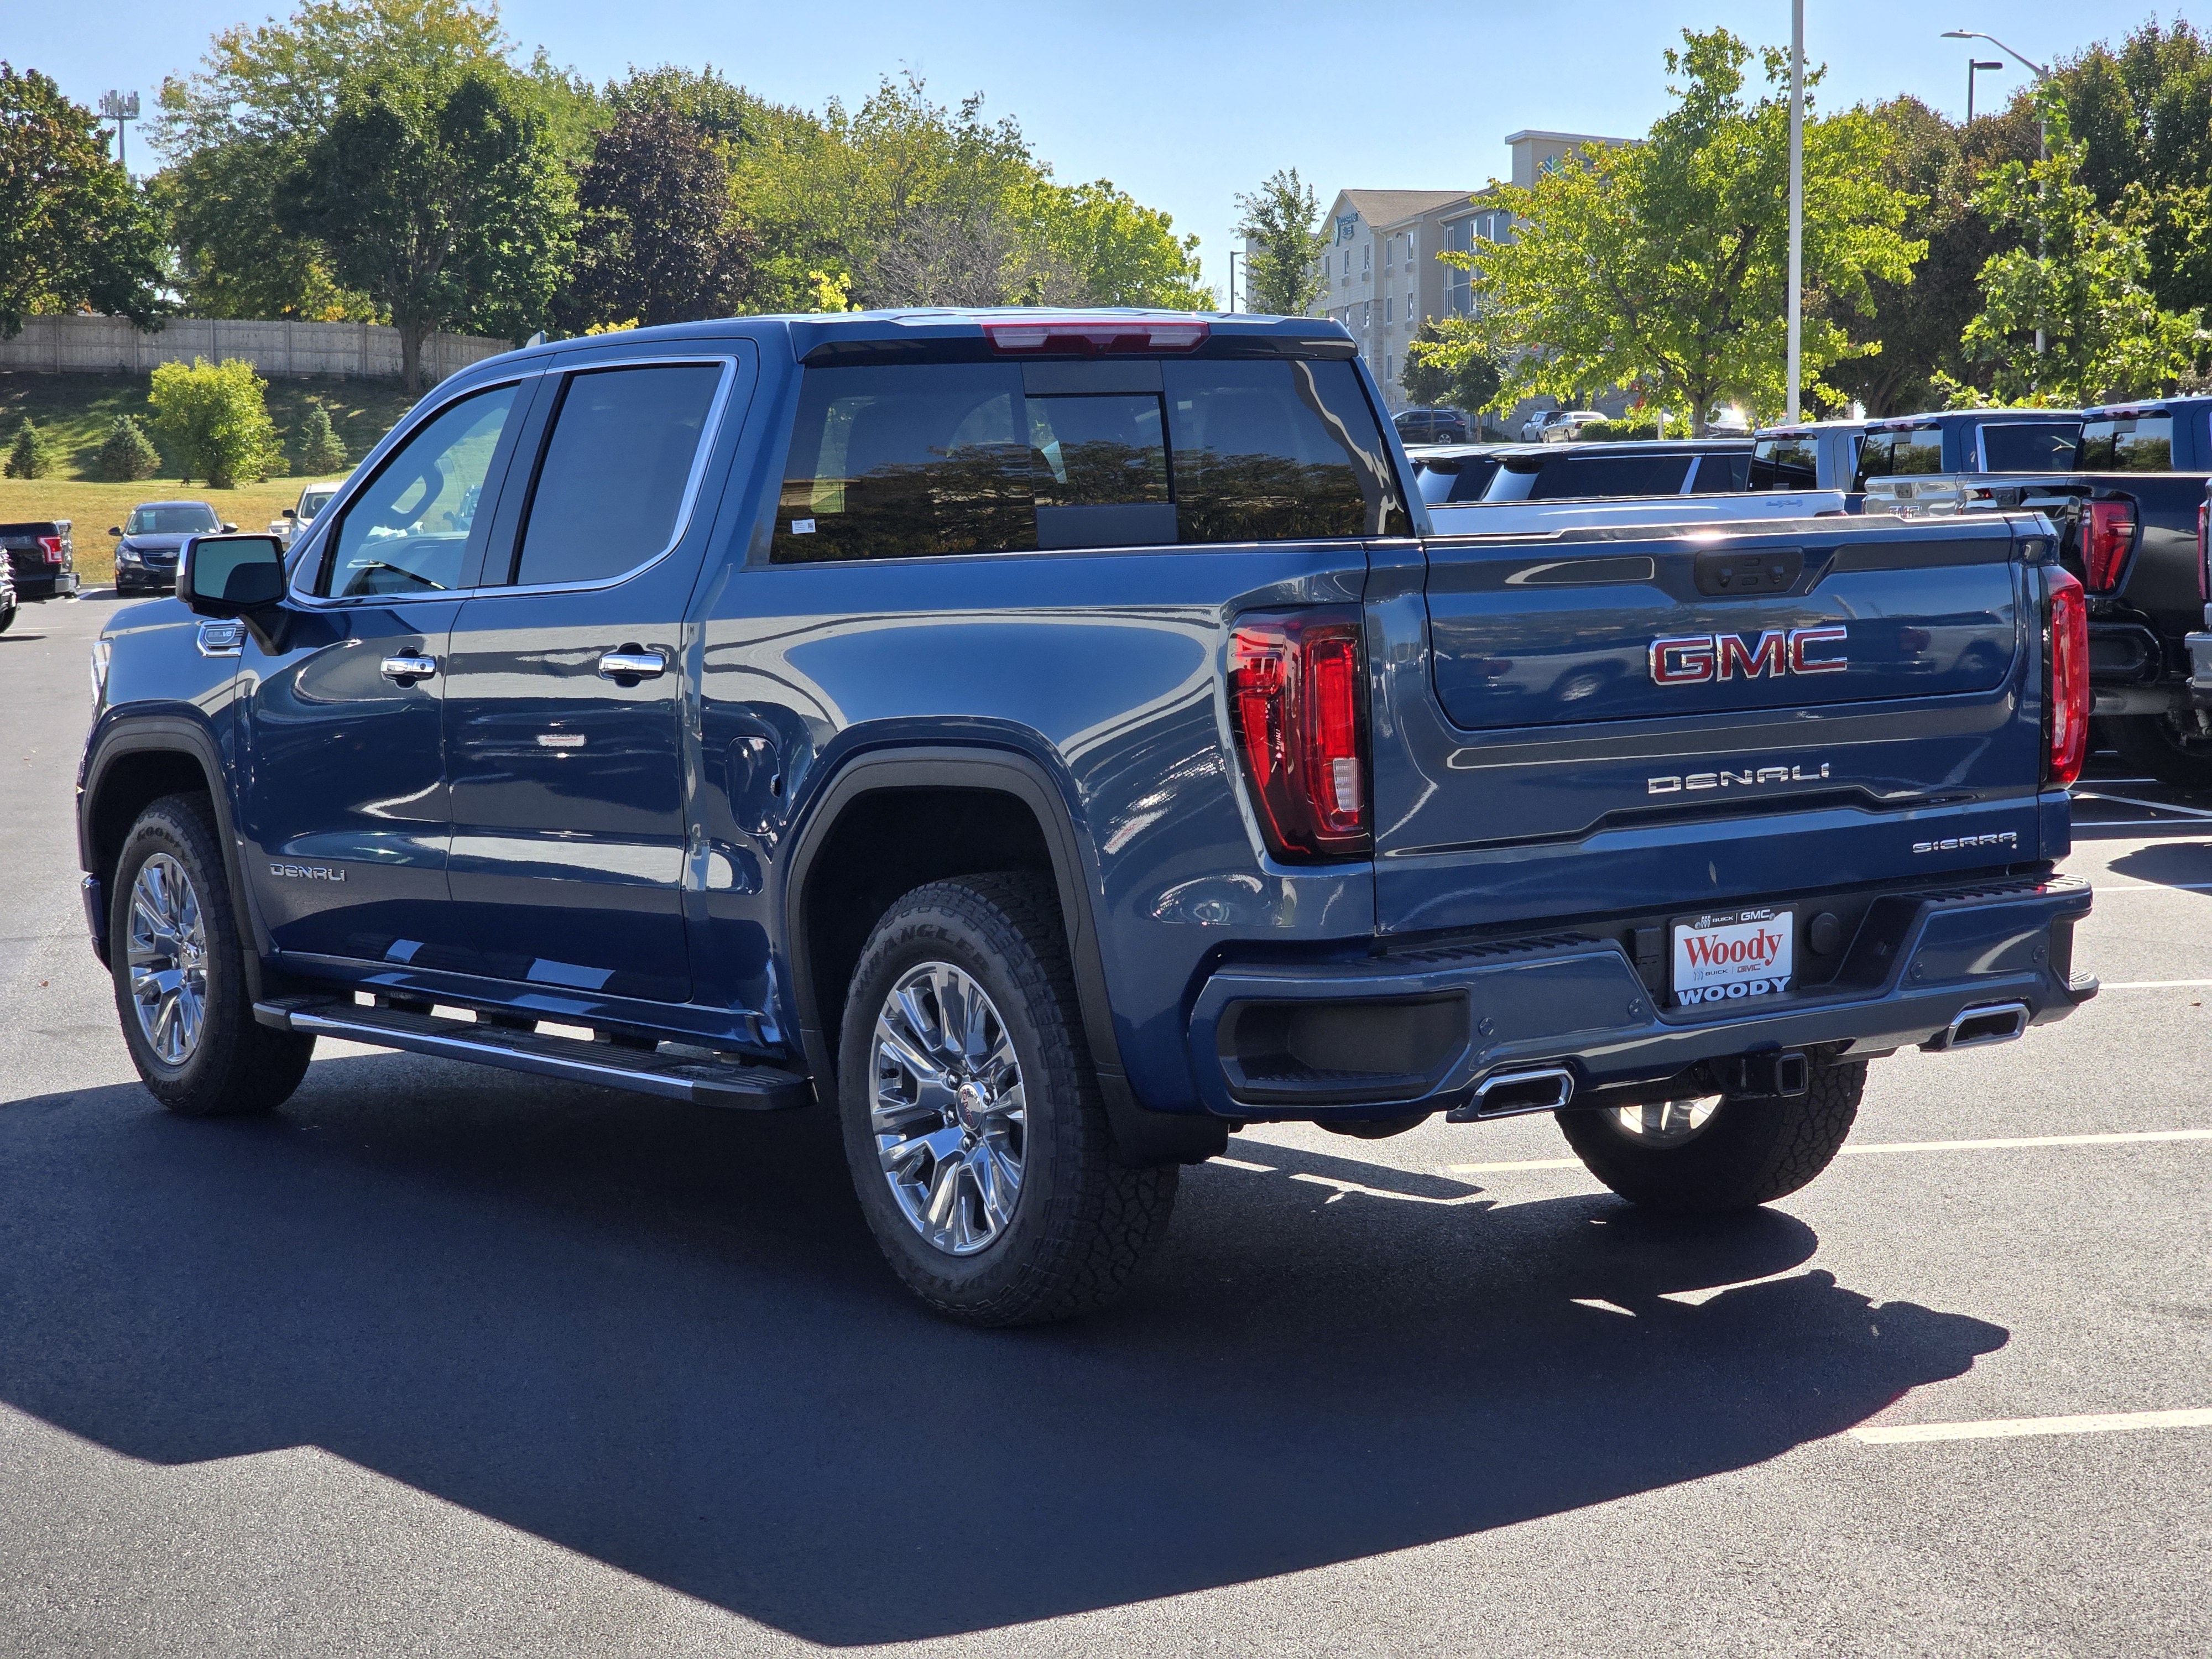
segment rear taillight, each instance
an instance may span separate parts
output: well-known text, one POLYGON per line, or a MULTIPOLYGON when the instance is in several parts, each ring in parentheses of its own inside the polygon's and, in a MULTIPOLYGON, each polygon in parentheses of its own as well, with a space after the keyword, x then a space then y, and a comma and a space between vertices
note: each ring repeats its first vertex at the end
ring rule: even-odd
POLYGON ((994 352, 1014 355, 1044 355, 1181 352, 1194 351, 1207 340, 1211 326, 1203 319, 1178 318, 1153 319, 1077 316, 986 321, 981 327, 994 352))
POLYGON ((2054 567, 2046 571, 2050 585, 2045 644, 2047 670, 2045 726, 2049 736, 2045 782, 2060 787, 2069 787, 2079 776, 2086 757, 2090 703, 2086 600, 2081 586, 2070 574, 2054 567))
POLYGON ((51 566, 59 566, 63 562, 63 550, 62 538, 58 535, 46 535, 37 538, 44 557, 45 562, 51 566))
POLYGON ((2136 520, 2131 501, 2106 500, 2087 502, 2083 524, 2084 544, 2082 552, 2087 588, 2094 593, 2110 593, 2117 588, 2134 543, 2136 520))
POLYGON ((1231 718, 1249 782, 1271 852, 1293 863, 1366 855, 1371 848, 1367 801, 1365 689, 1359 623, 1336 612, 1244 619, 1234 630, 1229 673, 1231 718))

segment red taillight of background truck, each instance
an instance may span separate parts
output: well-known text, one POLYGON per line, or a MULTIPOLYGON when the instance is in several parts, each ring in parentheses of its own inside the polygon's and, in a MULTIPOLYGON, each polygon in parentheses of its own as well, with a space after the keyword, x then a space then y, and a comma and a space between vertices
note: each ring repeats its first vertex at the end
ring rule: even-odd
POLYGON ((2053 567, 2047 573, 2050 586, 2045 637, 2047 751, 2044 779, 2048 787, 2068 787, 2079 777, 2086 757, 2091 701, 2086 599, 2081 584, 2069 573, 2053 567))

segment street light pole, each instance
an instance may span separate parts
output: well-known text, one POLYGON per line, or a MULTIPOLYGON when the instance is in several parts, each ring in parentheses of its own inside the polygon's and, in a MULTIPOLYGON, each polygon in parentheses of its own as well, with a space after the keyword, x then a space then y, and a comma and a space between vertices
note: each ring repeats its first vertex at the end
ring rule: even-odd
POLYGON ((1977 73, 2000 70, 2005 67, 2001 60, 1977 60, 1969 57, 1968 95, 1966 104, 1966 124, 1969 127, 1975 118, 1975 84, 1977 73))
POLYGON ((1787 419, 1793 424, 1800 419, 1803 191, 1803 48, 1804 0, 1792 0, 1792 29, 1789 137, 1790 195, 1789 218, 1787 339, 1787 419))
POLYGON ((1231 249, 1229 253, 1229 274, 1227 288, 1227 310, 1233 314, 1237 310, 1236 270, 1237 263, 1242 250, 1231 249))
MULTIPOLYGON (((2049 70, 1992 35, 1978 31, 1954 30, 1945 32, 1942 38, 1966 40, 1980 39, 1987 40, 2028 69, 2034 76, 2039 86, 2050 79, 2049 70)), ((2047 118, 2039 112, 2039 160, 2048 160, 2047 118)), ((2039 326, 2036 336, 2036 351, 2039 356, 2045 349, 2045 331, 2039 326)), ((2045 238, 2039 231, 2039 263, 2045 256, 2045 238)), ((1972 70, 1970 67, 1970 119, 1972 70)))

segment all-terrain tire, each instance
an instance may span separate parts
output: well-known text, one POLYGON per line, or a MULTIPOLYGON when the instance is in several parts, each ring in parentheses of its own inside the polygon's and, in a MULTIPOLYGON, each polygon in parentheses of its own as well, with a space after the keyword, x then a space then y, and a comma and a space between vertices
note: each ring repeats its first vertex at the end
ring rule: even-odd
POLYGON ((1807 1185, 1827 1167, 1844 1143, 1854 1121, 1864 1085, 1866 1064, 1814 1063, 1805 1095, 1794 1097, 1724 1097, 1699 1132, 1676 1145, 1644 1145, 1607 1109, 1566 1110, 1557 1115, 1559 1127, 1573 1151, 1592 1174, 1624 1199, 1653 1209, 1686 1213, 1721 1212, 1749 1208, 1778 1199, 1807 1185))
POLYGON ((254 1021, 244 960, 245 945, 215 822, 205 796, 177 793, 155 800, 141 812, 124 843, 109 896, 109 958, 118 1012, 131 1057, 145 1085, 169 1110, 188 1116, 240 1115, 271 1110, 295 1092, 313 1055, 313 1036, 268 1029, 254 1021), (172 1059, 159 1052, 142 1018, 133 991, 133 897, 142 870, 161 857, 189 884, 203 945, 198 959, 204 972, 197 1036, 188 1052, 172 1059))
POLYGON ((2212 743, 2202 739, 2186 740, 2172 715, 2111 716, 2101 722, 2111 743, 2127 765, 2175 787, 2186 790, 2212 790, 2212 743))
POLYGON ((993 873, 937 882, 915 889, 895 903, 871 933, 852 978, 840 1036, 838 1101, 847 1154, 861 1208, 885 1259, 907 1285, 936 1312, 974 1326, 998 1327, 1048 1322, 1097 1310, 1121 1297, 1136 1279, 1167 1231, 1180 1176, 1177 1168, 1127 1169, 1115 1162, 1109 1123, 1084 1036, 1057 897, 1049 882, 1026 873, 993 873), (957 1255, 928 1241, 895 1198, 872 1126, 878 1014, 904 975, 933 962, 957 968, 981 988, 996 1010, 1018 1064, 1025 1105, 1019 1189, 1010 1214, 994 1238, 970 1255, 957 1255))

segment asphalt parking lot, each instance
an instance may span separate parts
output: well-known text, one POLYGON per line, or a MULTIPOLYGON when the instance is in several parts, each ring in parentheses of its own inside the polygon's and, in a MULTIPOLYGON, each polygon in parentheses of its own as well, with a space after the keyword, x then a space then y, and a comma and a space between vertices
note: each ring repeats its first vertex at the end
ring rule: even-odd
POLYGON ((2073 870, 2099 889, 2075 957, 2106 985, 2075 1018, 2002 1048, 1876 1065, 1847 1155, 1802 1194, 1745 1218, 1668 1224, 1627 1210, 1585 1175, 1544 1118, 1356 1142, 1298 1127, 1238 1136, 1228 1158, 1189 1174, 1160 1270, 1120 1310, 1070 1328, 983 1336, 934 1322, 899 1289, 864 1233, 833 1135, 805 1116, 750 1119, 340 1045, 279 1114, 257 1121, 177 1121, 137 1088, 80 919, 69 796, 88 708, 84 658, 111 599, 30 607, 0 645, 7 908, 0 916, 0 1652, 10 1654, 744 1654, 882 1645, 970 1653, 2203 1654, 2212 1648, 2212 798, 2188 799, 2102 763, 2081 792, 2073 870))

